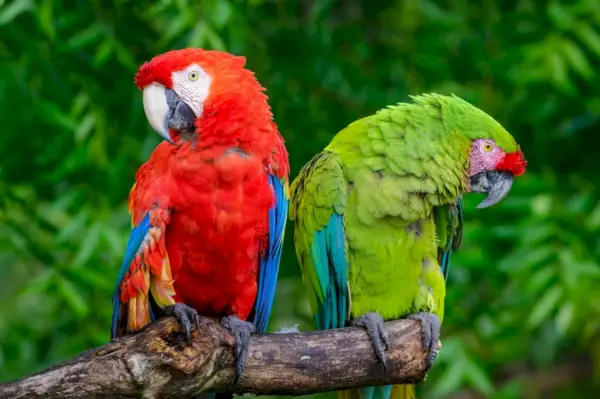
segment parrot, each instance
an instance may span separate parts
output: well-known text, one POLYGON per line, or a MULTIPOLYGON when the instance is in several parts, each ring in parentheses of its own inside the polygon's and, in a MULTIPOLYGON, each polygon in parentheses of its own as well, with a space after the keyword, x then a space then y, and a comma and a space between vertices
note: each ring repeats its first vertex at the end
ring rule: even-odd
POLYGON ((251 334, 265 332, 273 304, 290 198, 288 153, 274 120, 264 89, 250 70, 245 68, 246 58, 225 52, 198 48, 183 48, 161 54, 142 64, 135 76, 134 82, 142 92, 143 109, 150 126, 163 138, 137 172, 129 196, 129 209, 132 227, 114 292, 111 339, 136 332, 160 317, 175 316, 190 343, 192 326, 200 327, 199 315, 218 319, 231 333, 235 340, 236 371, 238 376, 243 373, 251 334))
MULTIPOLYGON (((462 196, 466 193, 488 193, 478 208, 485 208, 498 203, 509 193, 515 176, 524 174, 527 162, 516 140, 491 116, 455 95, 426 93, 409 97, 412 101, 388 106, 348 125, 336 134, 328 145, 305 165, 291 184, 290 220, 294 222, 294 246, 316 326, 318 330, 356 326, 366 329, 377 359, 385 368, 389 340, 383 321, 405 318, 418 321, 421 326, 423 346, 427 352, 426 370, 430 369, 438 353, 440 329, 444 314, 444 298, 451 256, 461 245, 463 225, 462 196)), ((338 390, 339 399, 411 399, 416 397, 414 383, 338 390)))

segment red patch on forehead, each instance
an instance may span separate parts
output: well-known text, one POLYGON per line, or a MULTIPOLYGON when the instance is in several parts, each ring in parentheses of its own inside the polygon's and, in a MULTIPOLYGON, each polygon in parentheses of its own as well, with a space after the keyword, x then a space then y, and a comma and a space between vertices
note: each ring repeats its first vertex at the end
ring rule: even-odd
POLYGON ((518 176, 522 175, 525 171, 527 163, 521 151, 514 151, 516 152, 506 154, 502 160, 497 164, 496 170, 501 171, 506 171, 511 172, 514 176, 518 176))
POLYGON ((200 65, 203 69, 209 73, 213 73, 218 69, 244 68, 245 62, 245 57, 237 56, 224 52, 212 50, 207 50, 196 48, 188 48, 184 49, 171 51, 161 54, 146 62, 139 69, 134 80, 136 85, 141 89, 152 83, 158 83, 163 85, 168 88, 172 88, 172 73, 181 70, 194 63, 200 65))

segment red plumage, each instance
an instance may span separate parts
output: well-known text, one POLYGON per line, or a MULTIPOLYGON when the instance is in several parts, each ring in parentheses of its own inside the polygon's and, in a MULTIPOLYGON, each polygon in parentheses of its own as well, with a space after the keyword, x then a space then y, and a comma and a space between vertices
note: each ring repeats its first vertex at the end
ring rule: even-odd
MULTIPOLYGON (((275 174, 287 187, 289 170, 288 155, 271 113, 264 90, 252 73, 244 68, 245 59, 221 52, 196 49, 185 49, 164 54, 143 65, 136 76, 135 82, 141 89, 154 81, 171 88, 171 73, 195 62, 213 77, 209 94, 205 101, 202 116, 195 121, 197 137, 187 140, 179 138, 176 145, 164 142, 157 146, 147 162, 137 171, 136 184, 130 194, 130 207, 134 225, 139 224, 149 210, 166 210, 170 219, 165 230, 165 243, 171 270, 176 301, 192 306, 201 314, 216 317, 235 314, 244 321, 249 317, 257 295, 257 279, 260 253, 268 242, 269 223, 268 210, 274 203, 274 193, 268 182, 267 173, 275 174)), ((131 268, 123 280, 120 289, 120 299, 126 303, 139 293, 139 286, 145 285, 143 276, 131 268)), ((151 274, 160 274, 160 262, 154 260, 151 274)), ((154 246, 160 249, 159 239, 154 246)), ((135 330, 143 326, 135 324, 135 330)), ((178 133, 171 131, 172 138, 178 133)))
POLYGON ((497 170, 511 172, 514 176, 518 176, 522 175, 525 171, 527 163, 522 152, 519 150, 514 152, 506 154, 498 164, 496 168, 497 170))

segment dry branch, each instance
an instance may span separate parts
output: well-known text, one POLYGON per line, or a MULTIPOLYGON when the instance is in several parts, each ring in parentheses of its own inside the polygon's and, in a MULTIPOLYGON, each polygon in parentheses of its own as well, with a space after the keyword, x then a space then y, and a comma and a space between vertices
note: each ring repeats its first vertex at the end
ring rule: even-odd
POLYGON ((390 336, 391 347, 388 353, 388 369, 384 371, 376 357, 364 330, 354 327, 317 332, 274 334, 252 337, 250 354, 244 374, 236 382, 234 372, 233 339, 227 331, 210 319, 203 318, 200 330, 193 331, 193 342, 188 346, 176 320, 169 317, 155 323, 136 335, 128 336, 93 350, 87 351, 70 361, 17 381, 0 385, 0 398, 78 398, 103 397, 186 398, 200 391, 266 394, 302 394, 343 389, 359 386, 379 385, 421 381, 424 375, 425 359, 418 322, 405 320, 385 323, 390 336))

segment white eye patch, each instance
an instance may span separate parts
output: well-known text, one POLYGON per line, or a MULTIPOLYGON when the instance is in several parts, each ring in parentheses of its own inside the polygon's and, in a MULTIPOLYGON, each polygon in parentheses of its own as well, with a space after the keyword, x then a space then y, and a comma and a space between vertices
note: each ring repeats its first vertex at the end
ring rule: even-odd
POLYGON ((210 92, 210 86, 212 82, 211 76, 207 73, 197 64, 192 64, 180 71, 174 72, 172 75, 173 89, 179 96, 192 110, 197 118, 202 114, 203 104, 210 92))

